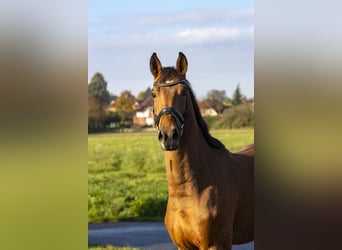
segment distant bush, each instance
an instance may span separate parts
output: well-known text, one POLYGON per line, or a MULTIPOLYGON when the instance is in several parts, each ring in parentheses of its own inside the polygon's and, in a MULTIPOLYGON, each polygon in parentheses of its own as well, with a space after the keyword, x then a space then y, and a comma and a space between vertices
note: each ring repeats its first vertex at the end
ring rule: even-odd
POLYGON ((254 108, 255 107, 250 104, 241 104, 225 110, 220 118, 215 122, 214 122, 210 128, 217 129, 225 129, 230 128, 228 129, 237 128, 254 127, 254 108))
POLYGON ((215 123, 216 123, 220 120, 221 116, 204 116, 203 118, 205 121, 209 129, 214 128, 215 123))

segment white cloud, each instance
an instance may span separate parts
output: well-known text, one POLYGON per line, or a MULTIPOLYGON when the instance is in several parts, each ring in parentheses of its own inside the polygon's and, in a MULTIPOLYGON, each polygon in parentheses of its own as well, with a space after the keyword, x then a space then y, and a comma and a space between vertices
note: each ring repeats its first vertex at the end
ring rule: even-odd
POLYGON ((254 35, 254 26, 249 27, 203 27, 180 29, 167 34, 149 33, 134 33, 126 35, 109 35, 105 37, 101 37, 94 39, 89 39, 89 47, 103 47, 120 46, 124 47, 141 46, 150 45, 159 46, 164 45, 162 46, 189 45, 215 43, 229 41, 234 41, 239 42, 243 40, 247 40, 251 41, 254 35))
POLYGON ((192 43, 194 44, 210 42, 218 42, 226 40, 235 40, 239 38, 245 34, 246 33, 245 31, 238 28, 215 27, 212 27, 208 28, 200 28, 186 29, 177 33, 176 37, 184 39, 186 39, 187 43, 192 43))
POLYGON ((124 16, 120 15, 113 16, 113 15, 108 16, 98 23, 93 22, 89 29, 89 46, 97 48, 103 46, 107 47, 114 46, 121 46, 125 47, 150 45, 154 44, 156 46, 163 44, 163 47, 170 45, 186 45, 210 43, 248 39, 253 38, 254 28, 253 24, 254 14, 254 9, 245 9, 241 10, 202 11, 188 11, 184 12, 146 15, 147 14, 132 14, 124 16))

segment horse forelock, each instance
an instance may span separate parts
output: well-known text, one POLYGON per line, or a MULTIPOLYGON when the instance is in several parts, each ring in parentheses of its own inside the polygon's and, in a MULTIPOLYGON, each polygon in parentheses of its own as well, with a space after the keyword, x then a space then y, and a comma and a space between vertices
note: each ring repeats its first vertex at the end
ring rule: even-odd
POLYGON ((178 73, 174 67, 164 67, 161 72, 161 73, 155 80, 155 82, 162 83, 167 83, 178 80, 182 80, 185 79, 182 75, 178 73))

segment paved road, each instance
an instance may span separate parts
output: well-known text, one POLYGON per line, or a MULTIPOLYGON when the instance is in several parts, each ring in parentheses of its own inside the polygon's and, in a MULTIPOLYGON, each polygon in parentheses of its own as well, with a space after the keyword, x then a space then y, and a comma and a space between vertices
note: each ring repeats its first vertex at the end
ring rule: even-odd
MULTIPOLYGON (((116 223, 92 224, 88 224, 88 245, 106 245, 125 246, 136 247, 145 250, 178 250, 171 241, 164 225, 162 222, 120 222, 116 223)), ((254 250, 254 243, 252 242, 247 244, 233 246, 233 250, 254 250)))

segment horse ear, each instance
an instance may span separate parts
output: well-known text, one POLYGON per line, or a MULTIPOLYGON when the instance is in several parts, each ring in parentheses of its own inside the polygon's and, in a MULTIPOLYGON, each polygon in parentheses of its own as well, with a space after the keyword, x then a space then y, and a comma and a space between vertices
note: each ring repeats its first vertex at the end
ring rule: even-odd
POLYGON ((154 52, 151 57, 150 60, 150 70, 152 74, 155 77, 153 78, 157 78, 160 74, 162 70, 162 65, 159 59, 158 58, 156 53, 154 52))
POLYGON ((187 59, 185 55, 181 52, 179 52, 179 54, 176 64, 176 68, 177 72, 183 76, 185 76, 187 71, 188 65, 187 59))

